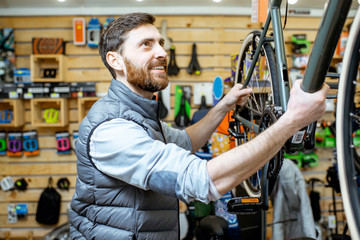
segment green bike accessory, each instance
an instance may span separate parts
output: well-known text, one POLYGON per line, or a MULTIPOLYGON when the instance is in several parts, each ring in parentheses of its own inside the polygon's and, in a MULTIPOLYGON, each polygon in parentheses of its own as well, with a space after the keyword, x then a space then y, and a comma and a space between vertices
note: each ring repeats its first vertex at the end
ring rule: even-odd
POLYGON ((336 147, 336 141, 335 137, 326 137, 324 143, 324 147, 328 148, 332 148, 336 147))
POLYGON ((303 162, 302 167, 313 167, 318 166, 319 162, 319 160, 317 154, 316 154, 312 151, 308 152, 305 152, 301 154, 303 155, 302 162, 303 162))
POLYGON ((313 151, 310 151, 306 152, 298 152, 295 154, 288 154, 284 153, 284 158, 287 158, 291 160, 296 164, 298 168, 310 167, 314 167, 318 165, 319 164, 319 160, 317 154, 316 155, 313 151))
MULTIPOLYGON (((190 103, 191 99, 191 86, 181 86, 177 85, 175 91, 175 102, 174 111, 175 119, 179 114, 185 115, 186 113, 186 118, 190 119, 191 113, 191 107, 190 103), (183 109, 181 109, 183 96, 184 94, 183 109), (180 110, 181 110, 185 110, 181 112, 180 110)), ((185 124, 185 120, 184 118, 184 122, 185 124)), ((181 116, 177 117, 180 118, 180 117, 181 116)))
POLYGON ((177 126, 182 128, 188 126, 190 122, 190 118, 188 116, 186 112, 185 105, 185 96, 183 93, 181 100, 180 110, 175 118, 175 122, 177 126))
POLYGON ((354 136, 353 138, 353 142, 354 146, 358 147, 359 145, 360 147, 360 136, 354 136))
POLYGON ((44 114, 44 118, 46 123, 56 123, 58 122, 59 110, 52 108, 47 108, 49 109, 45 109, 44 114))
POLYGON ((4 132, 0 132, 0 155, 6 155, 6 151, 7 147, 6 142, 6 133, 4 132))
POLYGON ((357 129, 353 134, 353 142, 354 146, 360 146, 360 129, 357 129))
POLYGON ((297 167, 300 168, 302 167, 302 157, 301 152, 299 152, 295 154, 290 154, 284 153, 284 158, 290 159, 290 160, 294 162, 297 167))
POLYGON ((306 34, 295 34, 291 37, 292 45, 292 51, 297 54, 306 54, 310 52, 310 40, 309 42, 306 38, 306 34))

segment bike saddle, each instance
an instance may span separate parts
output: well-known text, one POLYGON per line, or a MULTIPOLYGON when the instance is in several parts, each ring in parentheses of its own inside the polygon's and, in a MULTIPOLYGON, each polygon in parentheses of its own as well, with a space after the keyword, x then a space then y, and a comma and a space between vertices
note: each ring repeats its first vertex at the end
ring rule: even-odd
POLYGON ((159 117, 160 119, 164 119, 168 114, 168 110, 165 105, 163 101, 162 94, 162 93, 160 90, 158 93, 159 109, 159 117))
POLYGON ((192 49, 192 58, 190 63, 188 67, 187 66, 187 71, 189 74, 193 74, 195 72, 196 75, 200 75, 201 71, 200 65, 199 64, 197 60, 196 44, 194 42, 192 49))
POLYGON ((185 96, 183 95, 181 99, 181 104, 179 112, 175 118, 175 122, 177 126, 182 127, 183 127, 187 126, 190 122, 190 120, 186 112, 185 105, 185 96))
POLYGON ((170 61, 168 67, 168 74, 169 76, 173 75, 176 76, 179 72, 180 69, 179 68, 176 63, 175 56, 176 56, 175 52, 175 48, 173 45, 170 50, 170 61))

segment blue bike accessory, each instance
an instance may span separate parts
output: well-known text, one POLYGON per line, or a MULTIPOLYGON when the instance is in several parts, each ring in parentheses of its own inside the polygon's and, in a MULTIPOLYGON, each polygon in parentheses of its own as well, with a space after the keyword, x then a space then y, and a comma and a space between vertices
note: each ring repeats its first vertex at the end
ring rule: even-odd
POLYGON ((34 131, 23 132, 23 144, 24 154, 28 156, 38 155, 39 153, 39 147, 38 142, 37 131, 36 130, 32 130, 34 131))
POLYGON ((36 139, 31 139, 32 138, 28 139, 24 139, 23 146, 24 144, 24 150, 27 151, 32 152, 36 150, 38 150, 38 143, 36 139))
POLYGON ((47 108, 49 109, 45 109, 44 114, 44 118, 46 123, 56 123, 58 122, 59 110, 52 108, 47 108))
POLYGON ((104 30, 106 27, 107 29, 107 26, 115 19, 112 17, 108 17, 103 25, 104 30))
POLYGON ((11 122, 13 118, 13 111, 11 110, 1 110, 0 113, 0 124, 4 124, 11 123, 11 122))
POLYGON ((10 156, 21 156, 22 154, 22 133, 20 132, 11 132, 13 133, 8 133, 8 148, 7 155, 10 156))
POLYGON ((56 137, 57 145, 58 154, 69 154, 71 149, 70 146, 70 136, 68 132, 58 132, 60 133, 56 133, 56 137))
POLYGON ((6 155, 6 151, 7 147, 6 142, 6 133, 4 132, 0 132, 0 155, 6 155))
POLYGON ((18 219, 26 218, 26 217, 28 213, 28 208, 27 204, 17 204, 16 207, 16 212, 18 219))
POLYGON ((73 131, 73 138, 72 145, 73 143, 72 147, 75 151, 76 144, 78 140, 79 135, 78 131, 73 131))
POLYGON ((221 100, 224 91, 222 78, 220 76, 216 76, 213 82, 213 104, 214 106, 221 100))
POLYGON ((98 19, 96 18, 91 18, 88 24, 87 31, 88 46, 91 47, 97 48, 99 43, 100 38, 101 26, 101 25, 98 19))

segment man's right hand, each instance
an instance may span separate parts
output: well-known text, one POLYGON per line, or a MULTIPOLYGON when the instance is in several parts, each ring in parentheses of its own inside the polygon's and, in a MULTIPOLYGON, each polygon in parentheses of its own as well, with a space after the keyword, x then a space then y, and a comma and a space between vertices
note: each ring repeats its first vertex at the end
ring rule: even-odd
POLYGON ((300 86, 301 84, 301 80, 294 81, 294 83, 290 93, 290 98, 288 104, 288 108, 283 117, 287 118, 292 124, 298 130, 304 127, 317 120, 324 114, 326 106, 326 96, 330 88, 327 84, 324 84, 320 90, 314 93, 307 93, 302 90, 300 86))

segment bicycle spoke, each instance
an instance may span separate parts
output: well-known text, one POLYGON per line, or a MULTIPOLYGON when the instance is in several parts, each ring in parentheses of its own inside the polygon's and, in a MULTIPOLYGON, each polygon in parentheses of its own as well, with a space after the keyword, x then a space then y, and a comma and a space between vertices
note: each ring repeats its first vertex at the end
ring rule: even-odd
POLYGON ((255 109, 248 106, 244 106, 245 108, 249 110, 254 114, 258 116, 261 116, 262 114, 262 112, 255 110, 255 109))
POLYGON ((356 115, 352 113, 348 114, 351 116, 349 117, 356 118, 354 119, 360 120, 360 116, 356 115))

